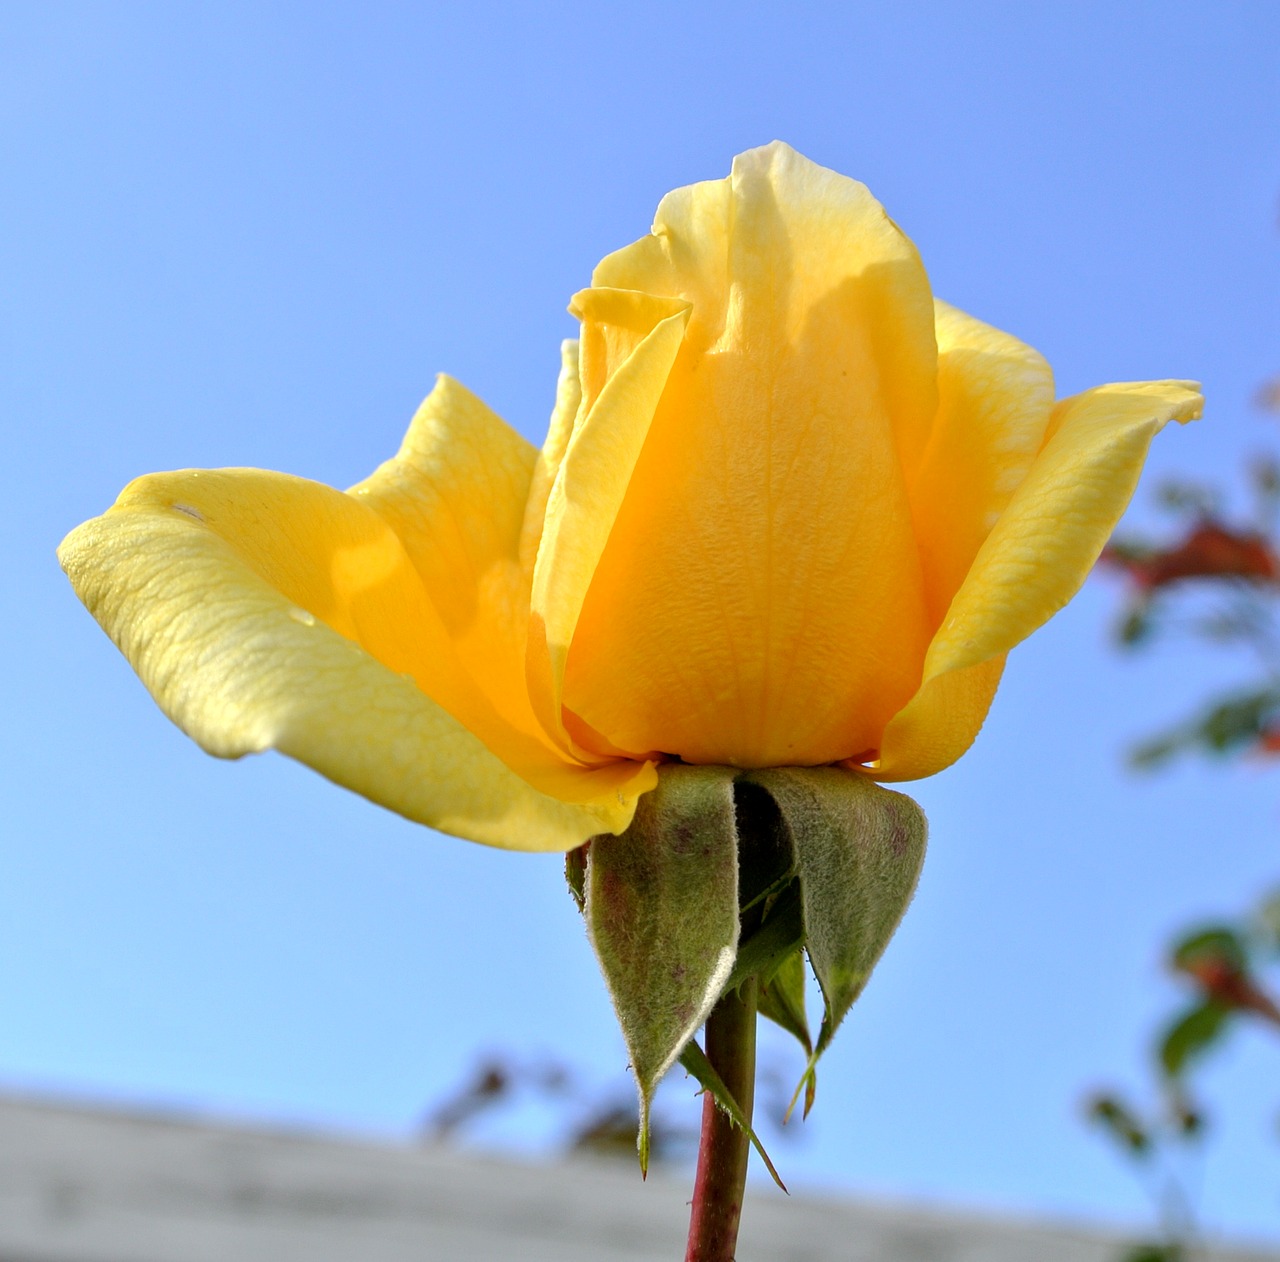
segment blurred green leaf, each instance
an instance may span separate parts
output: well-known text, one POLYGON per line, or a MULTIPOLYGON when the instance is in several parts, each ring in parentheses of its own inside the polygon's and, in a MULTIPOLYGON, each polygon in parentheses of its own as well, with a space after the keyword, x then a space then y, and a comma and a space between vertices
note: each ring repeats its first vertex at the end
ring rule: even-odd
POLYGON ((1157 503, 1163 508, 1174 513, 1207 516, 1215 515, 1221 500, 1220 493, 1213 488, 1199 483, 1177 479, 1167 479, 1157 487, 1156 495, 1157 503))
POLYGON ((1137 1157, 1145 1157, 1151 1152, 1152 1142, 1149 1132, 1130 1108, 1118 1098, 1109 1094, 1100 1094, 1092 1099, 1087 1106, 1087 1115, 1131 1155, 1137 1157))
POLYGON ((1144 742, 1134 747, 1129 754, 1128 762, 1132 769, 1142 771, 1155 770, 1187 747, 1189 742, 1182 730, 1171 733, 1144 742))
POLYGON ((1143 600, 1133 604, 1125 613, 1117 627, 1117 635, 1120 643, 1127 648, 1136 647, 1151 637, 1153 629, 1149 601, 1143 600))
POLYGON ((1141 564, 1157 554, 1159 549, 1149 541, 1130 538, 1115 537, 1110 540, 1106 546, 1104 558, 1120 564, 1141 564))
POLYGON ((1171 956, 1174 966, 1184 971, 1194 973, 1201 965, 1221 963, 1233 971, 1244 971, 1247 966, 1247 951, 1240 936, 1232 927, 1218 925, 1198 929, 1177 940, 1173 946, 1171 956))
POLYGON ((1258 515, 1265 523, 1271 516, 1271 511, 1280 496, 1280 465, 1272 455, 1262 455, 1251 460, 1248 467, 1248 475, 1255 497, 1258 502, 1258 515))
POLYGON ((1197 730, 1200 743, 1215 752, 1221 753, 1256 740, 1268 719, 1276 709, 1277 699, 1273 691, 1269 689, 1228 699, 1211 708, 1200 720, 1197 730))
POLYGON ((1188 1140, 1196 1138, 1204 1132, 1206 1125, 1205 1114, 1181 1090, 1173 1091, 1169 1104, 1169 1114, 1173 1128, 1180 1137, 1188 1140))
POLYGON ((1256 921, 1264 937, 1266 949, 1280 952, 1280 890, 1276 890, 1264 899, 1256 914, 1256 921))
POLYGON ((1212 1000, 1195 1005, 1174 1021, 1159 1041, 1158 1054, 1165 1073, 1172 1078, 1178 1078, 1193 1060, 1197 1059, 1213 1046, 1225 1031, 1231 1013, 1230 1009, 1212 1000))
POLYGON ((1207 754, 1222 755, 1256 744, 1261 736, 1280 716, 1280 695, 1273 687, 1235 695, 1219 702, 1195 718, 1135 747, 1130 754, 1130 766, 1142 770, 1154 769, 1178 753, 1197 749, 1207 754))

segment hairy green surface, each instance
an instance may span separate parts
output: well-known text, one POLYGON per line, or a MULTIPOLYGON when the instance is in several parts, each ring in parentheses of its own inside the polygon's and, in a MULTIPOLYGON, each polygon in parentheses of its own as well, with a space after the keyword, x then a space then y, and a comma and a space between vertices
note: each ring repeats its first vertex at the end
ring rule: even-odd
POLYGON ((640 1150, 642 1167, 647 1164, 649 1106, 654 1089, 706 1019, 729 979, 737 950, 739 931, 738 848, 732 768, 663 765, 657 788, 641 798, 634 821, 624 834, 593 838, 587 857, 585 912, 589 932, 619 1019, 640 1093, 640 1150))
POLYGON ((751 773, 750 780, 764 788, 777 804, 791 840, 800 887, 806 949, 824 997, 824 1017, 809 1069, 829 1044, 838 1026, 860 993, 901 920, 914 892, 925 854, 927 827, 923 812, 909 797, 883 788, 855 772, 830 767, 775 769, 751 773))

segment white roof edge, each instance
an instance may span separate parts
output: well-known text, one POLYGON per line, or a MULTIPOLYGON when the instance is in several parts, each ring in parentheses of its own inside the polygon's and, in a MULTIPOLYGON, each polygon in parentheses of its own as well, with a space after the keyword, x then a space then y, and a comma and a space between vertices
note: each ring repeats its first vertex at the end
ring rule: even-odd
MULTIPOLYGON (((690 1180, 658 1171, 642 1184, 634 1168, 604 1160, 538 1165, 292 1127, 230 1123, 165 1109, 131 1109, 0 1094, 0 1262, 376 1262, 403 1262, 408 1258, 447 1262, 667 1262, 682 1255, 690 1180)), ((1113 1262, 1123 1241, 1104 1231, 906 1205, 812 1196, 786 1197, 754 1187, 744 1210, 739 1262, 1103 1262, 1113 1262)), ((1280 1251, 1226 1249, 1202 1255, 1217 1262, 1280 1262, 1280 1251)))

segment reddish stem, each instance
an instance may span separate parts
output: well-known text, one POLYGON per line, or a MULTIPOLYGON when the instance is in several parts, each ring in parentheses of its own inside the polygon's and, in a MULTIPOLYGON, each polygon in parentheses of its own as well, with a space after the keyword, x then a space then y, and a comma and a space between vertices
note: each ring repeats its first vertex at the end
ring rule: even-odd
MULTIPOLYGON (((747 1133, 736 1126, 708 1092, 704 1096, 701 1137, 691 1216, 686 1262, 734 1262, 750 1147, 747 1133)), ((750 1123, 753 1107, 755 1075, 757 981, 753 978, 721 998, 706 1023, 706 1055, 750 1123)))

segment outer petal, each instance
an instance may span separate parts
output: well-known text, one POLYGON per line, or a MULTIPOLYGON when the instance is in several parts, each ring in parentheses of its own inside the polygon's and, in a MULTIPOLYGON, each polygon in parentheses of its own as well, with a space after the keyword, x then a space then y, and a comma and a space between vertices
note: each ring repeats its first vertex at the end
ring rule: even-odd
POLYGON ((1150 440, 1169 420, 1190 421, 1200 415, 1202 400, 1196 382, 1166 381, 1101 386, 1061 401, 1053 411, 1042 450, 979 551, 928 652, 920 691, 886 728, 875 778, 888 781, 913 779, 935 773, 960 756, 977 734, 995 689, 1003 656, 1051 617, 1078 591, 1133 494, 1150 440))
POLYGON ((59 555, 82 599, 120 647, 167 714, 211 753, 232 757, 274 746, 335 780, 411 818, 481 841, 521 849, 564 849, 599 831, 623 828, 634 810, 634 797, 618 791, 638 770, 624 763, 594 771, 566 762, 504 723, 452 657, 447 636, 396 536, 381 519, 350 496, 300 479, 245 469, 158 475, 131 484, 111 512, 77 529, 64 543, 59 555))
POLYGON ((652 235, 601 262, 595 281, 688 300, 694 312, 574 632, 564 697, 567 708, 624 750, 660 749, 691 761, 756 766, 830 762, 876 745, 886 722, 914 692, 929 636, 906 475, 918 466, 936 408, 934 314, 928 282, 914 249, 863 186, 819 167, 777 144, 737 158, 729 180, 682 189, 662 201, 652 235))
MULTIPOLYGON (((555 725, 545 728, 534 711, 527 682, 528 623, 533 569, 548 497, 568 443, 581 398, 576 341, 562 345, 562 367, 548 441, 540 454, 466 388, 444 375, 418 411, 397 455, 351 492, 389 523, 404 545, 447 632, 459 663, 506 722, 570 763, 601 764, 600 753, 580 758, 581 750, 555 725)), ((608 775, 633 795, 651 786, 654 772, 640 763, 615 766, 608 775)))
POLYGON ((915 696, 889 723, 883 736, 878 764, 870 773, 876 780, 889 782, 916 779, 937 773, 958 760, 971 747, 985 719, 1003 673, 1005 653, 971 666, 938 674, 924 681, 915 696))
POLYGON ((913 481, 912 498, 932 626, 937 627, 969 570, 978 550, 1030 468, 1040 448, 1054 403, 1053 372, 1040 354, 1013 337, 935 299, 938 352, 939 412, 921 468, 913 481))
POLYGON ((594 288, 577 295, 570 309, 584 322, 580 369, 582 396, 576 423, 551 487, 533 575, 527 667, 530 694, 543 725, 569 743, 561 711, 565 665, 585 596, 611 531, 679 347, 688 317, 687 303, 630 292, 594 288))
POLYGON ((529 703, 524 671, 528 608, 528 579, 521 567, 519 552, 526 503, 538 457, 536 450, 476 397, 455 381, 443 375, 416 414, 397 454, 349 492, 386 521, 404 546, 460 662, 490 702, 509 724, 539 740, 544 736, 529 703))

